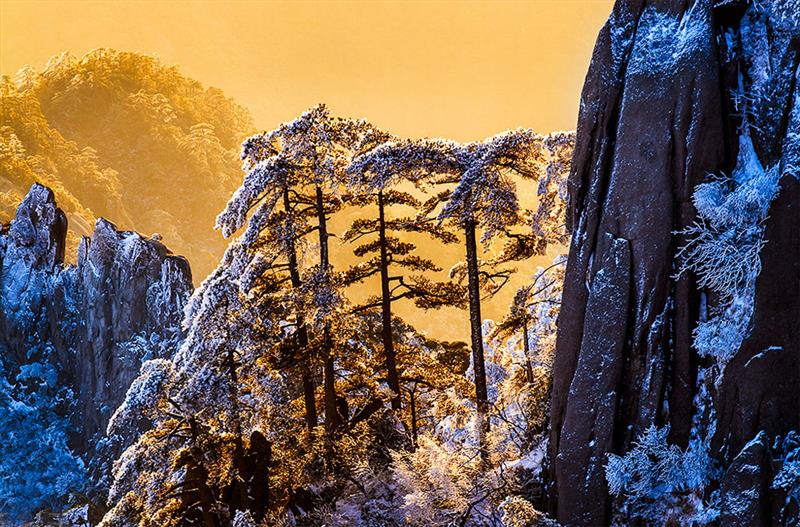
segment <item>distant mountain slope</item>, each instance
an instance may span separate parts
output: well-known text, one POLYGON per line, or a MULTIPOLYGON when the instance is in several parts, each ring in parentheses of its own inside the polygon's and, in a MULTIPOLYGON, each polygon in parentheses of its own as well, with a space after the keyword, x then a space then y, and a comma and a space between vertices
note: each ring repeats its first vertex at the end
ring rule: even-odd
POLYGON ((198 282, 216 265, 226 244, 212 229, 215 214, 222 208, 241 177, 238 156, 239 143, 254 129, 248 112, 217 89, 207 88, 180 74, 176 68, 164 66, 154 57, 99 48, 79 59, 67 53, 52 58, 41 73, 26 66, 12 79, 0 78, 0 222, 6 222, 33 181, 51 186, 70 220, 71 235, 89 235, 96 217, 106 217, 124 228, 147 233, 158 232, 175 251, 190 258, 198 282))

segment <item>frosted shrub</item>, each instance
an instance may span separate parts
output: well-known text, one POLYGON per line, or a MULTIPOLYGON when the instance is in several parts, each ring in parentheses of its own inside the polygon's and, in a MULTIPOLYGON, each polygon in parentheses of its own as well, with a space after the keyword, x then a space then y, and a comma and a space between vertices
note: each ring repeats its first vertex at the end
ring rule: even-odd
POLYGON ((233 527, 256 527, 256 523, 249 511, 237 511, 233 523, 233 527))
POLYGON ((778 171, 774 168, 767 171, 757 169, 753 177, 740 184, 731 179, 720 179, 697 186, 693 201, 700 217, 697 223, 686 230, 689 241, 681 250, 681 255, 684 259, 684 269, 691 269, 697 273, 699 286, 711 289, 725 299, 730 299, 738 290, 754 281, 761 269, 759 254, 765 242, 763 238, 763 222, 766 218, 770 204, 778 192, 778 171))
MULTIPOLYGON (((86 470, 82 459, 72 452, 68 444, 69 422, 61 413, 72 404, 72 391, 58 385, 58 373, 49 361, 50 348, 32 346, 29 353, 45 356, 42 361, 24 365, 17 369, 9 368, 0 360, 0 525, 13 525, 16 520, 30 517, 32 513, 43 508, 60 509, 70 495, 83 489, 86 481, 86 470)), ((0 358, 4 349, 0 348, 0 358)))
POLYGON ((796 509, 800 508, 800 433, 792 431, 782 440, 776 441, 775 450, 782 451, 781 467, 773 481, 772 487, 783 491, 787 494, 782 512, 782 515, 786 516, 789 508, 793 506, 796 509))
POLYGON ((399 491, 405 497, 401 510, 407 526, 447 525, 469 514, 470 510, 483 505, 487 497, 485 490, 476 485, 481 466, 477 449, 461 448, 453 451, 426 435, 420 437, 418 448, 413 452, 399 452, 394 454, 395 480, 399 491))
POLYGON ((716 511, 702 500, 704 488, 710 483, 715 471, 713 463, 700 441, 693 440, 685 451, 676 446, 667 444, 668 427, 660 428, 651 425, 640 437, 629 452, 622 457, 611 453, 605 470, 610 494, 623 497, 625 506, 631 516, 666 524, 687 525, 702 525, 716 519, 716 511))
POLYGON ((748 297, 735 297, 721 313, 698 326, 694 333, 694 344, 700 356, 714 356, 724 363, 730 360, 740 347, 747 336, 754 306, 748 297))
POLYGON ((715 293, 719 299, 710 319, 700 324, 695 332, 695 346, 700 356, 714 356, 722 366, 736 354, 747 335, 753 311, 755 283, 761 271, 760 252, 766 242, 764 238, 764 224, 771 204, 779 192, 780 169, 776 166, 765 170, 759 161, 748 133, 741 131, 739 141, 739 155, 736 167, 731 177, 719 177, 696 187, 693 199, 699 218, 696 223, 683 231, 688 240, 677 256, 681 261, 680 274, 689 271, 696 273, 698 285, 715 293))
POLYGON ((534 508, 532 504, 523 498, 518 496, 507 496, 498 507, 501 517, 501 523, 502 527, 556 527, 558 523, 548 518, 542 513, 534 508))
POLYGON ((738 288, 758 276, 761 267, 759 255, 764 242, 761 236, 762 230, 760 224, 751 225, 743 227, 736 226, 720 229, 707 221, 702 220, 685 231, 692 240, 683 249, 682 255, 686 258, 687 266, 692 268, 698 275, 698 283, 700 287, 707 288, 719 293, 723 298, 730 298, 738 288))

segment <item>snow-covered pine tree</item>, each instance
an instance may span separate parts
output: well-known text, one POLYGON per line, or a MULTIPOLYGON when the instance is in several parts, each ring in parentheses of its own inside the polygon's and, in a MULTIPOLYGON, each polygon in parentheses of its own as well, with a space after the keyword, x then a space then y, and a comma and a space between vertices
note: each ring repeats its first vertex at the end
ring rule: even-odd
POLYGON ((504 395, 506 399, 514 399, 521 393, 531 397, 530 418, 525 427, 530 435, 538 434, 544 431, 549 400, 549 391, 557 316, 559 312, 566 257, 558 256, 550 266, 538 269, 531 283, 518 289, 513 299, 508 312, 502 320, 493 326, 487 338, 498 346, 504 345, 512 349, 514 368, 506 367, 507 370, 515 370, 522 373, 517 380, 517 386, 506 390, 506 394, 498 394, 498 398, 504 395))
MULTIPOLYGON (((508 269, 481 268, 476 232, 481 229, 484 247, 488 247, 495 238, 522 222, 514 177, 540 180, 546 159, 544 138, 530 130, 519 129, 505 132, 482 141, 464 144, 439 139, 407 140, 386 143, 361 156, 354 163, 355 168, 366 167, 377 173, 388 174, 404 173, 408 179, 432 185, 448 185, 448 189, 435 195, 427 201, 423 209, 427 215, 434 215, 441 223, 455 227, 464 234, 466 250, 465 261, 451 271, 451 276, 466 278, 468 292, 477 410, 481 422, 480 435, 485 436, 489 427, 481 313, 481 291, 497 292, 508 280, 512 271, 508 269)), ((540 219, 536 226, 546 232, 547 223, 540 219)), ((525 245, 539 242, 529 238, 525 245)), ((515 252, 515 257, 523 253, 515 252)))
POLYGON ((331 324, 341 320, 344 300, 340 293, 341 279, 334 271, 330 261, 328 224, 331 216, 343 206, 342 191, 352 151, 372 128, 367 122, 333 117, 324 105, 318 105, 296 119, 268 132, 251 137, 243 145, 242 157, 247 176, 217 220, 217 226, 228 237, 247 224, 240 241, 249 256, 246 263, 252 281, 261 273, 288 272, 288 278, 283 281, 292 288, 285 299, 294 305, 294 317, 284 322, 295 327, 286 333, 295 345, 293 353, 302 367, 307 421, 309 428, 316 424, 314 380, 316 358, 323 364, 325 423, 330 433, 340 427, 346 416, 341 415, 335 387, 335 339, 340 333, 331 331, 331 324), (317 234, 318 257, 312 259, 309 236, 317 234))
MULTIPOLYGON (((415 255, 417 245, 410 240, 409 234, 420 234, 445 244, 458 243, 458 236, 438 223, 419 216, 420 200, 412 193, 401 189, 414 181, 409 175, 379 163, 366 164, 355 161, 349 169, 351 176, 348 186, 355 192, 350 204, 377 209, 377 217, 356 218, 341 238, 352 243, 368 238, 354 249, 354 255, 365 259, 350 267, 345 274, 345 282, 349 284, 363 281, 375 275, 379 275, 381 290, 380 295, 369 299, 359 310, 381 309, 381 336, 386 363, 387 383, 393 393, 392 406, 396 411, 401 409, 401 387, 394 341, 392 317, 392 303, 405 298, 414 301, 417 306, 426 309, 463 304, 465 289, 450 281, 436 282, 421 273, 442 271, 433 260, 415 255)), ((358 150, 362 155, 394 138, 388 134, 376 133, 370 135, 358 150)))
POLYGON ((272 325, 278 328, 276 343, 265 359, 270 368, 278 369, 287 385, 289 407, 273 408, 272 420, 280 413, 285 429, 269 438, 279 442, 274 450, 281 460, 272 485, 287 510, 309 510, 315 500, 336 498, 355 465, 373 449, 384 448, 374 439, 372 418, 384 407, 385 395, 380 388, 377 341, 370 336, 369 320, 353 309, 344 296, 342 276, 334 271, 329 249, 329 220, 348 203, 347 171, 354 149, 368 141, 377 131, 365 121, 332 117, 325 106, 316 106, 292 122, 247 140, 242 148, 246 178, 218 219, 218 225, 228 237, 246 224, 243 234, 231 245, 239 248, 226 277, 240 284, 241 292, 252 300, 261 296, 260 304, 270 303, 272 325), (306 424, 312 433, 303 435, 292 426, 291 417, 294 400, 291 393, 298 377, 302 377, 306 424), (316 379, 321 366, 323 382, 322 394, 326 433, 323 439, 316 428, 316 379))
POLYGON ((541 510, 542 490, 541 476, 546 450, 546 438, 543 432, 548 403, 550 378, 555 342, 555 323, 560 303, 563 275, 563 258, 559 257, 555 266, 547 271, 539 269, 534 278, 538 288, 528 296, 531 311, 529 334, 532 361, 526 360, 522 349, 520 332, 510 324, 500 329, 487 322, 486 327, 489 337, 486 341, 488 398, 492 409, 493 426, 487 437, 488 461, 481 460, 481 449, 474 432, 477 424, 472 397, 459 384, 432 393, 432 403, 425 411, 435 425, 422 427, 415 451, 394 453, 394 480, 401 495, 400 510, 405 525, 458 525, 481 526, 512 525, 554 525, 552 521, 536 509, 536 503, 541 510), (535 382, 529 382, 527 371, 530 362, 535 382))

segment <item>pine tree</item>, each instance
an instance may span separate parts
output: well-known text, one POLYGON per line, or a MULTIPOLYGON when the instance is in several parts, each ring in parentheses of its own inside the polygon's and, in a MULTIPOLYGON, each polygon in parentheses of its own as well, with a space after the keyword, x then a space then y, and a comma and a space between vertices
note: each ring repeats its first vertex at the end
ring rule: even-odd
POLYGON ((104 527, 135 524, 224 526, 292 523, 298 525, 406 524, 412 519, 430 523, 432 501, 418 510, 412 502, 440 479, 459 488, 438 494, 456 501, 441 510, 445 517, 465 524, 480 516, 498 522, 497 505, 521 489, 505 479, 504 471, 538 467, 538 432, 548 384, 538 382, 547 372, 559 276, 543 273, 548 278, 519 293, 511 314, 493 334, 505 342, 501 349, 484 343, 480 312, 482 295, 491 295, 507 282, 509 270, 500 267, 541 253, 563 233, 563 173, 569 162, 557 145, 569 145, 569 136, 543 138, 528 131, 509 132, 483 142, 462 145, 442 140, 401 141, 361 121, 334 118, 321 105, 273 131, 250 138, 242 148, 246 177, 217 222, 228 238, 241 229, 218 266, 193 295, 186 309, 186 339, 172 360, 147 361, 109 425, 109 434, 144 426, 145 430, 117 461, 104 527), (423 310, 441 305, 471 306, 473 345, 431 341, 392 313, 392 302, 408 298, 423 310), (354 222, 342 237, 363 260, 340 275, 333 267, 329 247, 331 215, 354 205, 376 213, 354 222), (464 241, 469 257, 451 271, 451 282, 433 282, 428 273, 439 270, 436 260, 419 257, 411 240, 418 236, 448 243, 464 241), (539 210, 527 213, 516 201, 516 175, 540 180, 539 210), (380 294, 355 307, 347 300, 347 285, 372 278, 381 278, 380 294), (456 448, 464 449, 444 473, 430 463, 448 458, 456 448), (529 346, 524 374, 515 343, 523 339, 529 346), (488 403, 495 404, 495 426, 488 433, 488 403), (317 426, 318 397, 322 400, 326 427, 317 426), (436 193, 424 202, 417 196, 433 187, 436 193), (482 232, 483 253, 479 253, 477 233, 482 232), (488 365, 483 365, 483 345, 487 345, 488 365), (471 351, 475 383, 469 380, 471 351), (395 408, 383 411, 389 399, 395 408))
POLYGON ((366 122, 332 117, 324 105, 318 105, 294 120, 270 132, 251 137, 243 145, 243 158, 248 172, 243 183, 218 218, 217 225, 226 237, 248 224, 240 240, 262 272, 271 273, 278 269, 288 271, 292 294, 287 296, 295 303, 292 338, 296 343, 298 352, 305 356, 301 358, 307 422, 310 429, 317 423, 314 394, 314 361, 310 354, 312 347, 323 364, 325 426, 331 433, 341 426, 344 418, 336 404, 334 338, 331 332, 331 319, 342 305, 340 277, 335 273, 330 260, 328 226, 331 215, 343 208, 343 202, 339 193, 346 177, 345 170, 349 164, 352 150, 370 129, 366 122), (308 237, 315 233, 317 237, 318 254, 315 264, 301 269, 301 261, 311 258, 308 237), (280 257, 280 262, 274 261, 275 250, 280 257))
POLYGON ((482 269, 476 234, 481 229, 484 247, 488 247, 496 236, 507 231, 510 226, 519 224, 521 220, 514 176, 539 180, 545 160, 544 138, 529 130, 520 129, 503 133, 480 142, 461 144, 441 139, 388 142, 361 156, 353 164, 362 171, 365 167, 376 173, 388 174, 405 173, 410 180, 453 187, 431 197, 422 209, 430 215, 438 210, 436 217, 440 223, 454 226, 463 233, 466 251, 464 262, 450 273, 455 276, 466 276, 469 304, 475 386, 480 435, 484 437, 489 430, 486 372, 484 360, 481 309, 481 289, 496 291, 508 281, 511 271, 482 269))
POLYGON ((501 321, 494 326, 488 339, 503 342, 516 337, 522 343, 525 366, 526 378, 529 383, 533 381, 533 366, 531 341, 539 337, 538 333, 553 333, 556 316, 560 308, 561 285, 563 281, 564 269, 566 261, 564 257, 558 257, 551 265, 544 269, 540 268, 534 277, 531 283, 522 287, 517 290, 507 313, 501 321))
MULTIPOLYGON (((413 300, 418 307, 427 309, 462 304, 464 295, 462 288, 451 282, 434 282, 421 273, 438 272, 442 270, 430 259, 414 255, 417 245, 409 240, 409 234, 421 234, 445 244, 457 243, 457 236, 440 225, 417 215, 422 202, 411 193, 399 188, 413 181, 402 172, 379 172, 379 167, 372 168, 354 163, 349 170, 351 174, 350 187, 355 194, 350 204, 377 209, 377 218, 361 218, 354 220, 342 237, 344 241, 355 243, 367 237, 367 241, 357 246, 353 253, 360 258, 369 258, 351 267, 345 274, 345 283, 361 282, 375 275, 379 275, 381 292, 380 297, 371 299, 358 309, 365 310, 381 307, 381 336, 386 364, 387 382, 394 395, 391 401, 394 411, 401 408, 401 387, 393 334, 392 303, 405 298, 413 300), (412 214, 391 213, 397 209, 404 210, 412 214)), ((387 134, 373 134, 372 139, 360 148, 366 151, 380 141, 385 142, 392 138, 387 134)))

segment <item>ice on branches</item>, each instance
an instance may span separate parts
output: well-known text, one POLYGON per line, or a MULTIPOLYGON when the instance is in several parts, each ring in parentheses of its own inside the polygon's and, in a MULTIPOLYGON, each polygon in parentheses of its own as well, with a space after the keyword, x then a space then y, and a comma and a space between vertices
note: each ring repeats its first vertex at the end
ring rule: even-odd
POLYGON ((695 331, 695 346, 700 356, 714 356, 724 365, 739 349, 747 335, 754 308, 755 282, 761 270, 760 251, 764 244, 764 225, 770 205, 779 192, 780 171, 777 166, 765 169, 760 163, 749 134, 744 130, 740 135, 738 163, 731 177, 721 177, 697 186, 694 196, 694 202, 699 218, 697 222, 683 232, 688 241, 678 254, 681 264, 681 272, 691 271, 696 274, 699 285, 718 295, 720 302, 710 319, 701 323, 695 331))
POLYGON ((638 439, 631 450, 623 456, 609 454, 606 470, 606 476, 610 494, 623 497, 624 505, 631 516, 664 524, 689 525, 704 525, 714 520, 719 512, 712 506, 702 501, 704 489, 715 477, 715 467, 704 445, 698 440, 692 440, 686 450, 667 443, 668 427, 658 428, 652 425, 638 439))

